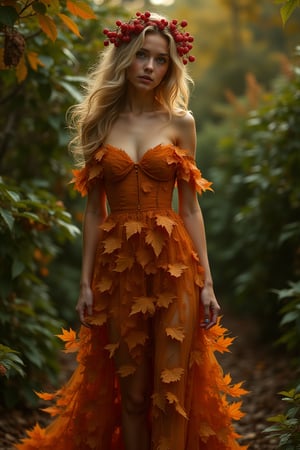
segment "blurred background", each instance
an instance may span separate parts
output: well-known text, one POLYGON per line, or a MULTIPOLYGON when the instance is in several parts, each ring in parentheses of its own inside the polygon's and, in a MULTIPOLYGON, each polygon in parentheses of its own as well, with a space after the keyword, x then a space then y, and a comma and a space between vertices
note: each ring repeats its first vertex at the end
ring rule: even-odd
POLYGON ((5 409, 36 405, 35 389, 56 384, 60 367, 57 356, 60 345, 56 336, 62 328, 78 327, 75 311, 80 273, 81 247, 81 229, 84 201, 72 191, 70 184, 73 161, 66 147, 70 138, 66 125, 66 112, 71 105, 80 101, 85 75, 103 48, 103 27, 114 25, 116 19, 132 17, 137 10, 152 10, 172 18, 188 20, 188 30, 195 38, 193 52, 197 60, 187 68, 194 79, 190 107, 194 114, 198 132, 197 162, 204 176, 213 181, 214 193, 206 193, 200 200, 205 218, 210 259, 216 290, 224 311, 237 321, 255 323, 255 345, 263 344, 286 355, 286 363, 293 372, 299 364, 300 332, 300 136, 300 10, 294 1, 213 0, 91 1, 34 1, 21 0, 14 2, 0 1, 0 320, 0 397, 5 409))

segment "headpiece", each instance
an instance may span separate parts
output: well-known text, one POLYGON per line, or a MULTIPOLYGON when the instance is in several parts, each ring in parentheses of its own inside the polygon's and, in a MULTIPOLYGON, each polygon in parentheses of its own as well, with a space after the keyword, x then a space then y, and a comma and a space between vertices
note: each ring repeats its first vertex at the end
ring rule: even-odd
POLYGON ((187 32, 183 30, 188 24, 186 20, 182 20, 180 23, 175 19, 168 22, 166 19, 153 19, 150 12, 146 11, 145 13, 137 12, 135 17, 126 22, 119 20, 116 21, 116 29, 112 31, 106 28, 102 31, 107 37, 104 42, 104 45, 107 46, 111 43, 118 47, 123 44, 130 42, 133 36, 139 35, 146 27, 153 26, 161 31, 167 29, 172 36, 176 45, 178 54, 182 59, 183 64, 187 64, 187 62, 194 62, 196 57, 188 54, 193 47, 192 43, 195 39, 187 32))

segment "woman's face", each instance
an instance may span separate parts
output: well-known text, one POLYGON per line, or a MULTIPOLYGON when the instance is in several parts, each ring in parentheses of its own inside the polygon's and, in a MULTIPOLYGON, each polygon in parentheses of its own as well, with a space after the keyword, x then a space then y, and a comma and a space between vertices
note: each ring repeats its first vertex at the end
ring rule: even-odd
POLYGON ((127 81, 134 87, 139 90, 151 91, 157 87, 164 78, 168 70, 170 62, 168 39, 157 33, 147 33, 141 48, 137 52, 131 64, 127 70, 127 81))

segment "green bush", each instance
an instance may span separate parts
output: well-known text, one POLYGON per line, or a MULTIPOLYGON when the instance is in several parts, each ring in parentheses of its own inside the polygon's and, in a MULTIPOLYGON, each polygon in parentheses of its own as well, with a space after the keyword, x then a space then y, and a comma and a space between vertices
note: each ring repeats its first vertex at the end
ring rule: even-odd
MULTIPOLYGON (((39 389, 42 383, 55 382, 55 374, 57 369, 56 354, 58 342, 54 336, 59 330, 62 324, 57 317, 57 313, 51 301, 47 284, 48 266, 58 253, 59 247, 64 241, 71 239, 78 234, 78 230, 71 222, 71 217, 62 204, 51 194, 39 186, 38 182, 17 186, 8 181, 0 178, 0 236, 1 240, 0 257, 1 272, 0 277, 0 342, 5 346, 12 348, 20 354, 23 361, 26 378, 20 383, 20 370, 12 365, 9 379, 0 378, 0 390, 6 406, 11 407, 20 401, 31 404, 36 400, 32 389, 39 389)), ((9 363, 3 363, 4 368, 9 363)))

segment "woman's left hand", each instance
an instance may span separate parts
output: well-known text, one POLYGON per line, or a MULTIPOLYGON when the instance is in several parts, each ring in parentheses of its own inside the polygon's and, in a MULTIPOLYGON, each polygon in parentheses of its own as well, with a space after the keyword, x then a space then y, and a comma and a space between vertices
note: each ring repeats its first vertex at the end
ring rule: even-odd
POLYGON ((219 305, 215 296, 214 291, 212 287, 204 286, 201 292, 201 300, 203 305, 204 311, 204 320, 200 325, 202 328, 209 329, 217 323, 217 319, 221 309, 219 305))

